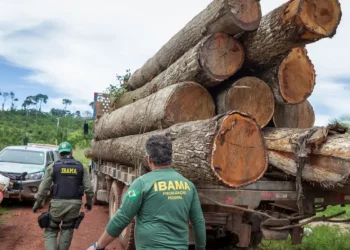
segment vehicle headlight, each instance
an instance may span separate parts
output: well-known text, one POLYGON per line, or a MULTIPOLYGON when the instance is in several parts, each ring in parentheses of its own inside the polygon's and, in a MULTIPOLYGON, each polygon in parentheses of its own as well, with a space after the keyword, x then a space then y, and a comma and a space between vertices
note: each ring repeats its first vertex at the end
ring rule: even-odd
POLYGON ((44 172, 38 172, 34 173, 31 173, 27 175, 25 179, 28 180, 41 180, 44 176, 44 172))

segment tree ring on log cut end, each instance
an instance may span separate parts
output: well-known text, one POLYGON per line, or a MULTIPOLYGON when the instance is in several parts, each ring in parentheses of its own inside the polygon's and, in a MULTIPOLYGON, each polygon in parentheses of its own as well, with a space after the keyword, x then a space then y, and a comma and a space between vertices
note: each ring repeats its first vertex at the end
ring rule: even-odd
POLYGON ((340 21, 341 17, 341 9, 340 4, 338 0, 294 0, 287 8, 285 18, 287 19, 291 17, 295 13, 299 13, 298 16, 300 17, 301 21, 306 28, 305 32, 301 36, 302 39, 309 40, 316 40, 320 39, 324 37, 332 37, 335 33, 340 21))
POLYGON ((315 78, 316 76, 314 67, 312 63, 308 57, 306 49, 303 47, 298 47, 293 49, 292 49, 288 56, 283 60, 280 66, 278 74, 280 93, 284 100, 288 104, 298 104, 306 100, 310 96, 313 91, 315 84, 315 78))
POLYGON ((238 26, 244 30, 248 31, 252 31, 258 28, 259 25, 261 20, 261 14, 262 16, 260 2, 257 0, 239 0, 241 1, 233 0, 229 0, 228 5, 233 17, 236 21, 237 26, 238 26))
POLYGON ((211 118, 215 115, 215 105, 212 97, 206 89, 202 86, 196 83, 192 82, 179 83, 179 87, 175 88, 169 97, 165 109, 165 115, 166 119, 163 123, 170 123, 165 125, 170 126, 174 124, 198 120, 205 120, 211 118))
POLYGON ((223 33, 216 33, 211 35, 205 40, 201 46, 199 53, 199 62, 202 68, 207 75, 216 80, 224 80, 228 78, 234 74, 238 70, 242 67, 244 60, 244 50, 242 45, 237 41, 233 38, 223 33))
POLYGON ((313 108, 307 100, 302 103, 295 105, 283 105, 277 104, 275 108, 275 113, 273 117, 273 122, 276 127, 285 128, 311 128, 314 126, 315 118, 315 114, 313 108))
POLYGON ((233 111, 224 118, 214 140, 214 147, 212 153, 211 167, 214 173, 222 182, 231 187, 239 187, 247 185, 254 182, 263 176, 268 166, 268 161, 264 143, 260 127, 255 121, 247 115, 243 113, 233 111))
POLYGON ((242 112, 246 113, 252 116, 262 128, 267 125, 271 119, 274 113, 274 107, 275 105, 274 96, 269 86, 263 81, 255 77, 244 77, 235 82, 228 92, 225 99, 225 103, 226 111, 233 110, 238 110, 242 112))

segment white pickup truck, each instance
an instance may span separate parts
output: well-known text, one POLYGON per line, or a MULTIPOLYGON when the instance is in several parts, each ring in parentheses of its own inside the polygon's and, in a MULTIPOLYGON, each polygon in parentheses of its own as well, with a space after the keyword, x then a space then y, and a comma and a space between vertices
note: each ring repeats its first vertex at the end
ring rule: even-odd
POLYGON ((3 194, 4 198, 13 198, 21 200, 23 199, 30 200, 34 200, 34 196, 37 192, 40 184, 44 176, 47 166, 58 159, 57 156, 52 148, 43 146, 11 146, 3 149, 0 153, 0 174, 10 179, 10 182, 6 192, 3 194))

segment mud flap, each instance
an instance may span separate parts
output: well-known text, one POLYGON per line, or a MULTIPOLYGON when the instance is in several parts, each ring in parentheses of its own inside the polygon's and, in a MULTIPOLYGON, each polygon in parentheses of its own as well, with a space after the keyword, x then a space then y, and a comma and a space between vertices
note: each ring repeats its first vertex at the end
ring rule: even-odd
POLYGON ((286 226, 290 225, 290 220, 286 219, 268 219, 262 223, 261 226, 261 231, 263 235, 263 237, 267 240, 285 240, 288 238, 289 234, 289 230, 287 229, 288 230, 277 231, 269 229, 271 227, 279 227, 286 226))

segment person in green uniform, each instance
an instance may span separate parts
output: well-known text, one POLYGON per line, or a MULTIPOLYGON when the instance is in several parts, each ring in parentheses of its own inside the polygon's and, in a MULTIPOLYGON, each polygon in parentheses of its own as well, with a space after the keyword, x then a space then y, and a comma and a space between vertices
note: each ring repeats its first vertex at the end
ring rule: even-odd
POLYGON ((92 199, 94 195, 88 171, 82 164, 73 158, 73 153, 71 144, 67 142, 63 142, 59 146, 58 150, 60 159, 47 167, 44 178, 40 184, 38 192, 35 196, 36 201, 33 207, 33 212, 36 213, 42 202, 46 197, 51 186, 52 199, 50 206, 51 221, 49 227, 45 229, 44 233, 45 243, 45 250, 68 250, 70 246, 73 235, 75 222, 79 215, 82 204, 82 197, 85 190, 86 198, 85 208, 89 211, 92 209, 92 199), (57 237, 60 228, 61 230, 60 238, 57 246, 57 237), (61 229, 60 227, 61 221, 62 222, 61 229))
POLYGON ((155 249, 160 250, 164 249, 183 250, 188 250, 188 245, 189 227, 188 222, 191 221, 194 231, 196 250, 204 250, 206 245, 206 232, 205 223, 198 195, 194 184, 177 172, 171 167, 172 157, 172 142, 165 136, 157 135, 149 138, 146 143, 146 150, 148 163, 152 171, 139 177, 131 184, 123 198, 121 206, 108 224, 104 232, 97 242, 91 245, 87 250, 102 250, 117 237, 120 235, 123 230, 132 220, 136 215, 135 238, 136 250, 151 250, 155 249))

